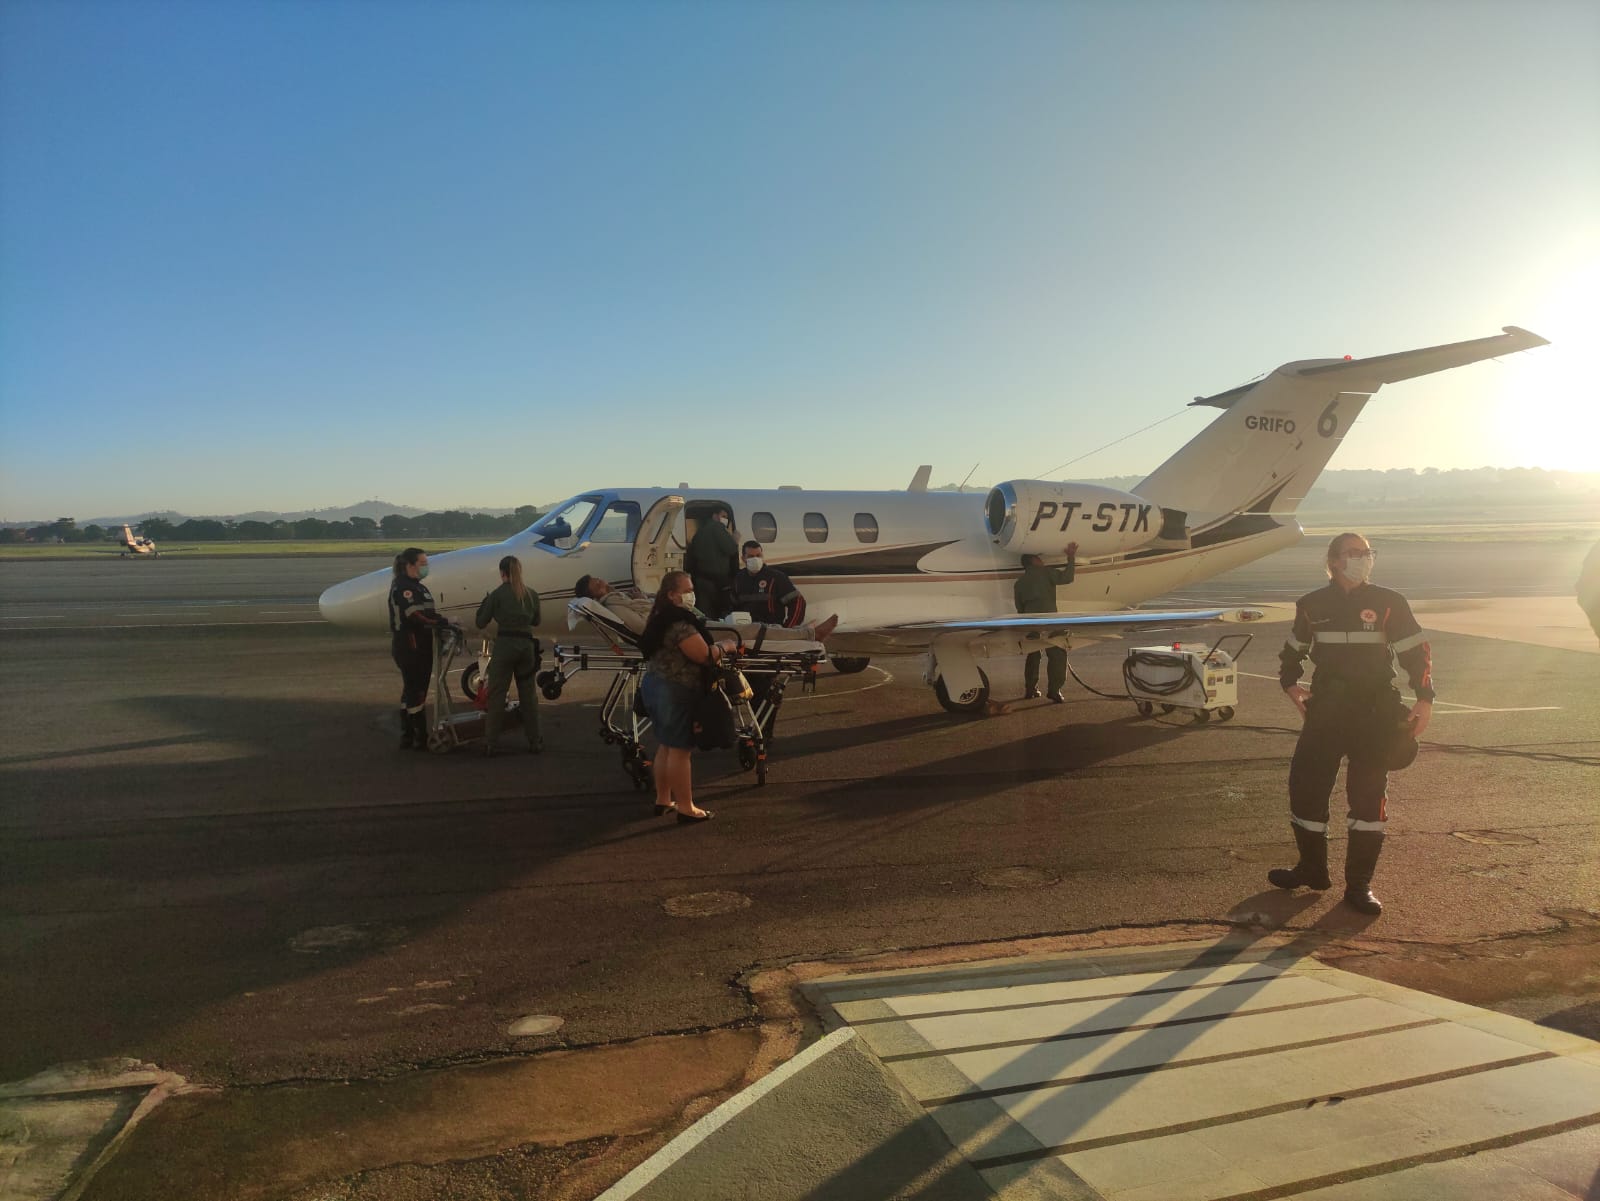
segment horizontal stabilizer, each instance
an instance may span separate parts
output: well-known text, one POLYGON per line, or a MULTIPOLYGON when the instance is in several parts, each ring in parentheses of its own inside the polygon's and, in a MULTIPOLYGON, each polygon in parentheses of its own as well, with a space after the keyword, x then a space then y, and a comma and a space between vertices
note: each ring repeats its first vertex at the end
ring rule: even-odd
MULTIPOLYGON (((1548 344, 1548 340, 1519 327, 1507 326, 1501 335, 1353 360, 1319 360, 1284 366, 1278 372, 1299 377, 1335 376, 1339 390, 1372 392, 1385 383, 1393 383, 1548 344)), ((1212 396, 1195 398, 1190 405, 1229 409, 1261 381, 1252 382, 1212 396)))

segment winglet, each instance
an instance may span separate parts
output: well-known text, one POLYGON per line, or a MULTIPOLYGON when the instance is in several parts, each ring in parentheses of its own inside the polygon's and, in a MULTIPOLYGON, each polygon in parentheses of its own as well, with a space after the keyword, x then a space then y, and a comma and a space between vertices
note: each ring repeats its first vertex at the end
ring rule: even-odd
POLYGON ((916 471, 907 489, 908 492, 915 493, 926 492, 931 475, 931 465, 920 465, 916 471))

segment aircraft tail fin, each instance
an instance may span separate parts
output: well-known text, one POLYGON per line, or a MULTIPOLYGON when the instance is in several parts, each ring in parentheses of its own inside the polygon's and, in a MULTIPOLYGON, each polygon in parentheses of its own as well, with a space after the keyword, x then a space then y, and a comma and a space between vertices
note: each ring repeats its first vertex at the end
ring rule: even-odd
POLYGON ((1392 383, 1547 344, 1545 338, 1510 325, 1498 336, 1355 360, 1309 360, 1285 364, 1260 380, 1192 403, 1226 410, 1132 491, 1168 510, 1188 515, 1194 525, 1233 513, 1290 513, 1301 503, 1367 401, 1386 383, 1392 383))

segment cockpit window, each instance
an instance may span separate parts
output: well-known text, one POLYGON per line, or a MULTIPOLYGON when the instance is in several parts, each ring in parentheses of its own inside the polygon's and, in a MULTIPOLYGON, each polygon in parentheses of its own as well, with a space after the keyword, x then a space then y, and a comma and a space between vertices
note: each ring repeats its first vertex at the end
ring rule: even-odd
POLYGON ((561 555, 578 545, 585 527, 599 508, 601 496, 584 496, 567 501, 555 507, 527 529, 522 537, 534 548, 561 555))
POLYGON ((637 536, 641 520, 640 505, 636 502, 615 500, 610 503, 589 537, 590 542, 601 543, 632 543, 637 536))

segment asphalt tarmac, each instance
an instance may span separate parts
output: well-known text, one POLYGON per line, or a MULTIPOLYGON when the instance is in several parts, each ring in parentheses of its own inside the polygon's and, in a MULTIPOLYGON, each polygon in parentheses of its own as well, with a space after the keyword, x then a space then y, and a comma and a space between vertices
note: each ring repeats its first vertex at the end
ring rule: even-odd
MULTIPOLYGON (((357 559, 193 560, 0 564, 0 1013, 0 1081, 70 1062, 128 1055, 210 1086, 391 1078, 419 1069, 673 1033, 737 1029, 755 1020, 750 973, 795 962, 1143 926, 1314 928, 1379 948, 1430 989, 1595 1037, 1600 1031, 1600 968, 1591 962, 1600 922, 1600 656, 1452 632, 1432 638, 1441 702, 1417 764, 1391 781, 1390 837, 1374 888, 1390 907, 1378 920, 1355 916, 1330 895, 1277 893, 1264 876, 1289 850, 1283 785, 1299 722, 1272 679, 1283 626, 1261 626, 1244 657, 1239 715, 1229 724, 1139 719, 1128 705, 1070 688, 1066 705, 1028 701, 985 721, 952 719, 938 709, 913 660, 882 660, 858 676, 823 673, 815 694, 791 697, 764 789, 725 752, 696 758, 697 799, 718 817, 693 829, 654 819, 596 733, 602 673, 582 677, 543 711, 546 755, 402 755, 392 744, 398 681, 383 639, 335 631, 316 617, 318 591, 373 564, 357 559), (527 1017, 545 1018, 543 1035, 511 1032, 527 1017)), ((1379 580, 1417 599, 1569 595, 1585 544, 1512 542, 1380 545, 1379 580)), ((1319 583, 1320 545, 1302 546, 1180 597, 1194 602, 1288 600, 1319 583)), ((1073 665, 1092 685, 1114 688, 1123 651, 1113 642, 1073 652, 1073 665)), ((1020 666, 995 678, 997 696, 1020 691, 1020 666)))

